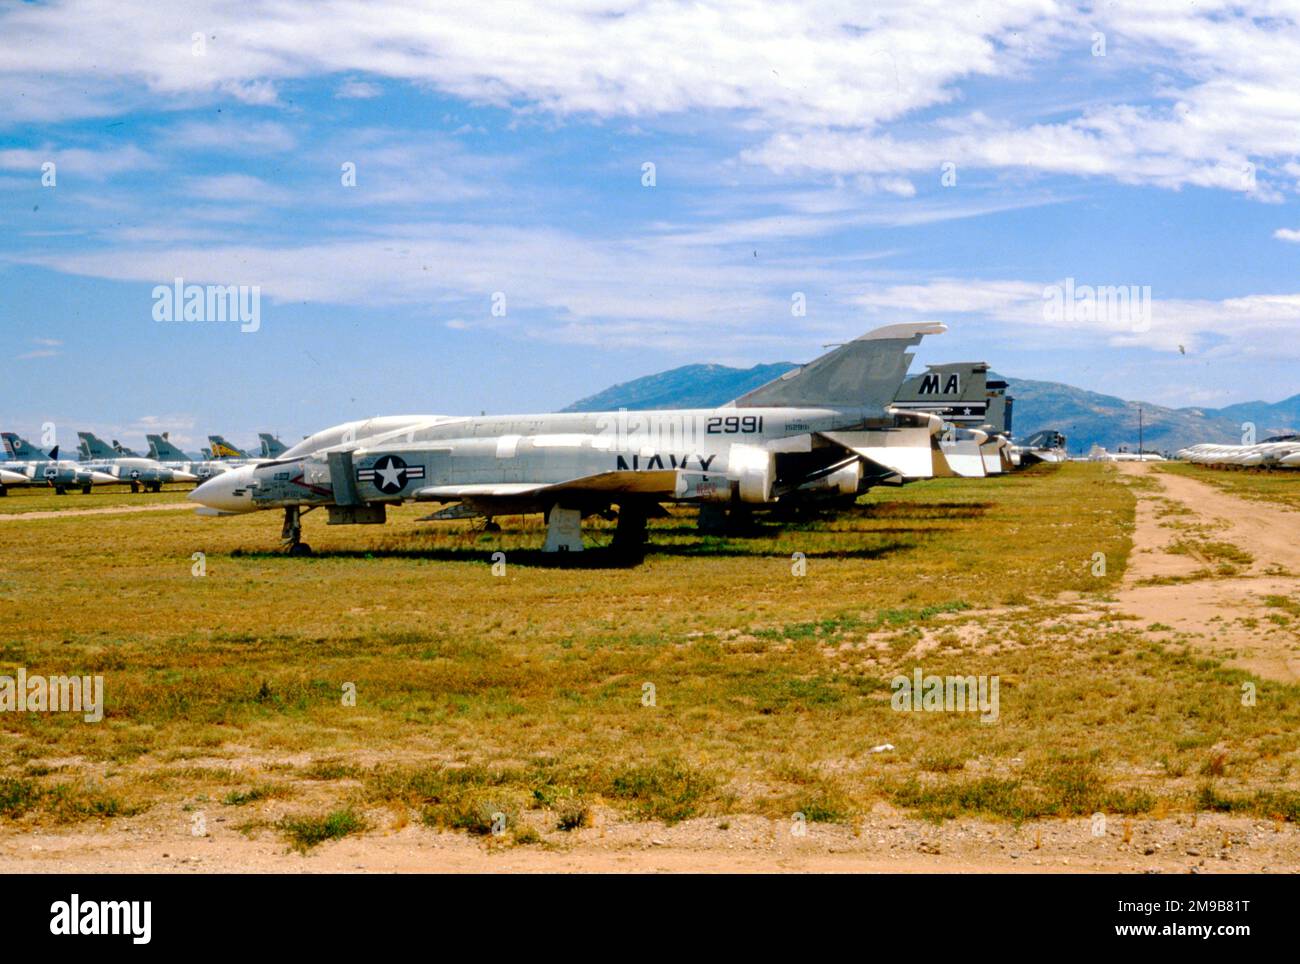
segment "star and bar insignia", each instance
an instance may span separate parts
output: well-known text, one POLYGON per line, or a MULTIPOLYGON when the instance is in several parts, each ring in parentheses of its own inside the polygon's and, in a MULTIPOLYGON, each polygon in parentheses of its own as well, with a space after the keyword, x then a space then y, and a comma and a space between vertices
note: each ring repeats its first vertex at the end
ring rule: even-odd
POLYGON ((423 465, 407 465, 403 459, 394 455, 385 455, 376 460, 372 467, 357 469, 357 481, 373 483, 383 494, 394 494, 400 492, 409 480, 423 479, 425 474, 423 465))

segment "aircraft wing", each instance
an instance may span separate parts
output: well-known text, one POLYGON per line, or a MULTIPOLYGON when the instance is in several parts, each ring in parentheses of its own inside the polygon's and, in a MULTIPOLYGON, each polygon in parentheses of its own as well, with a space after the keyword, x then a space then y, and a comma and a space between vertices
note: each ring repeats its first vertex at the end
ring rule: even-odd
POLYGON ((495 498, 514 498, 571 493, 632 494, 672 496, 677 492, 678 474, 676 470, 656 471, 614 471, 581 477, 557 483, 477 483, 430 486, 419 489, 414 494, 415 501, 453 501, 465 499, 476 500, 495 498))

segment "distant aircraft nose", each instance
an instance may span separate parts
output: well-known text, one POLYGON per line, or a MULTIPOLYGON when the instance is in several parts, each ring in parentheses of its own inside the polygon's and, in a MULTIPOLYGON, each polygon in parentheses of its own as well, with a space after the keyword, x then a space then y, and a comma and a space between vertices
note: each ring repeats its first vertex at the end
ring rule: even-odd
POLYGON ((177 469, 174 469, 170 471, 170 477, 169 481, 174 482, 193 482, 198 481, 198 476, 186 471, 177 469))
POLYGON ((235 513, 253 511, 255 507, 252 502, 250 485, 254 480, 254 467, 248 466, 224 472, 200 484, 187 495, 188 500, 218 511, 235 513))

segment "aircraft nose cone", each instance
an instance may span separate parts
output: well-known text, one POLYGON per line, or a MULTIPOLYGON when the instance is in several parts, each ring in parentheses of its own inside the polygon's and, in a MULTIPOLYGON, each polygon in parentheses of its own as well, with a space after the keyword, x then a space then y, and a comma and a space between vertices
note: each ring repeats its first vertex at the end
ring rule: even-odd
POLYGON ((187 495, 188 500, 209 508, 223 512, 246 512, 254 509, 248 485, 253 481, 253 467, 246 467, 225 472, 200 484, 187 495))
POLYGON ((177 469, 178 470, 171 470, 170 477, 170 481, 175 482, 191 482, 198 481, 198 476, 186 471, 177 469))

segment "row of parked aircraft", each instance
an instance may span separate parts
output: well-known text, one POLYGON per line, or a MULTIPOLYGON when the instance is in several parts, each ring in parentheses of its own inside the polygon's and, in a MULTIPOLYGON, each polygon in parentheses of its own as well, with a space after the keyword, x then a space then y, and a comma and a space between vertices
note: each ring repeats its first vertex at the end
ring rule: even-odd
POLYGON ((276 508, 283 512, 282 537, 293 555, 311 552, 301 538, 303 514, 324 507, 330 524, 383 524, 388 506, 412 500, 442 505, 431 519, 464 518, 542 512, 548 521, 544 551, 581 551, 583 517, 617 515, 614 547, 632 549, 645 543, 647 518, 664 514, 663 503, 698 504, 701 530, 725 528, 747 519, 755 510, 851 503, 870 488, 941 476, 985 477, 1034 460, 1057 461, 1065 440, 1053 432, 1049 448, 1013 447, 1009 440, 1012 404, 1004 382, 987 379, 987 363, 938 364, 909 379, 910 348, 946 326, 929 323, 888 326, 868 333, 716 409, 600 412, 466 417, 438 415, 386 416, 336 425, 309 436, 271 460, 232 469, 200 484, 189 496, 205 515, 226 516, 276 508))
POLYGON ((232 445, 219 436, 209 436, 211 448, 204 450, 204 459, 195 460, 171 443, 166 434, 148 435, 149 453, 145 457, 115 442, 110 446, 90 432, 79 432, 78 460, 61 459, 58 445, 46 452, 12 432, 0 433, 7 459, 0 462, 0 495, 6 495, 10 486, 49 486, 60 495, 75 487, 88 494, 95 485, 129 485, 132 491, 159 491, 164 484, 183 482, 199 483, 225 471, 276 458, 287 450, 284 444, 268 433, 260 433, 261 455, 255 456, 232 445))
POLYGON ((1300 469, 1300 435, 1274 436, 1254 445, 1235 445, 1197 444, 1176 453, 1178 459, 1202 465, 1224 467, 1247 467, 1293 469, 1300 469))

